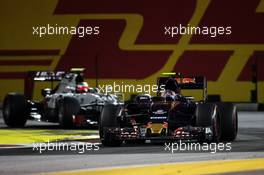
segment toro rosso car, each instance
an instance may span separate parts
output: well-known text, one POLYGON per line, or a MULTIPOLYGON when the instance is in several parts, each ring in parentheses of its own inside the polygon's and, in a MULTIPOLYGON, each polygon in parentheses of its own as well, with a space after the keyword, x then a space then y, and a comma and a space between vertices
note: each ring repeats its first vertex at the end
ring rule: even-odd
POLYGON ((237 114, 236 107, 231 103, 209 103, 206 101, 207 97, 207 83, 205 77, 198 76, 196 77, 183 77, 173 73, 172 76, 158 78, 157 82, 159 89, 158 96, 142 95, 137 95, 134 100, 134 101, 124 105, 120 104, 109 103, 104 106, 101 114, 99 126, 100 139, 103 145, 108 146, 118 146, 125 142, 145 142, 145 140, 157 140, 164 141, 181 140, 203 142, 234 141, 237 134, 237 114), (181 89, 201 89, 203 93, 203 101, 194 101, 193 97, 182 96, 180 92, 181 89))
POLYGON ((89 87, 82 77, 84 69, 80 68, 74 68, 69 72, 64 72, 60 71, 56 72, 46 71, 30 72, 25 83, 25 95, 14 93, 7 94, 4 100, 3 107, 3 117, 7 126, 12 127, 23 127, 28 119, 34 119, 58 123, 65 128, 70 128, 74 126, 98 126, 98 120, 105 101, 115 103, 118 99, 115 95, 99 94, 96 88, 89 87), (40 101, 31 101, 33 87, 34 81, 50 81, 53 87, 53 81, 60 81, 55 88, 46 88, 41 91, 44 98, 40 101))

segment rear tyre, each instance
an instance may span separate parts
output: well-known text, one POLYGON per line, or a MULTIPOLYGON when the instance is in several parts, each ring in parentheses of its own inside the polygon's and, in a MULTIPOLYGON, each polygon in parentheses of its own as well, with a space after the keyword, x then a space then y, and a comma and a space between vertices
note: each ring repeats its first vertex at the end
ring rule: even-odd
POLYGON ((64 97, 60 105, 59 106, 58 113, 59 123, 62 128, 73 128, 74 126, 74 119, 73 117, 79 113, 80 109, 80 105, 78 101, 78 100, 73 97, 64 97))
POLYGON ((107 132, 106 129, 109 128, 120 128, 120 123, 117 118, 118 114, 119 113, 121 109, 120 109, 121 107, 116 105, 110 104, 106 104, 103 109, 100 118, 99 125, 99 129, 100 139, 103 145, 106 146, 119 146, 123 143, 122 142, 121 140, 117 140, 113 134, 107 132))
POLYGON ((9 127, 24 127, 27 120, 28 115, 27 104, 25 96, 21 94, 11 93, 5 97, 3 105, 3 116, 5 124, 9 127))
POLYGON ((221 141, 234 141, 237 135, 238 127, 238 123, 237 110, 233 103, 218 103, 217 106, 218 106, 221 118, 221 131, 222 129, 221 141))
POLYGON ((196 125, 199 127, 211 127, 213 135, 212 139, 210 140, 205 140, 208 141, 219 142, 221 134, 221 123, 219 114, 218 110, 217 105, 213 104, 198 104, 196 108, 196 113, 195 111, 196 119, 196 125))

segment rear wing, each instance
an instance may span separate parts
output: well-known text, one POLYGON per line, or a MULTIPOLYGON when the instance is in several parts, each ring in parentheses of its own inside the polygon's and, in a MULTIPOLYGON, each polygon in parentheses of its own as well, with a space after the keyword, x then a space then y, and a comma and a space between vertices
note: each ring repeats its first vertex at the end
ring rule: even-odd
POLYGON ((53 82, 57 82, 62 80, 62 79, 66 73, 65 71, 29 71, 26 76, 24 82, 24 91, 25 97, 29 100, 31 100, 33 96, 34 86, 34 82, 38 81, 47 82, 51 82, 51 89, 53 89, 53 82))
POLYGON ((61 81, 61 80, 65 74, 67 72, 63 71, 32 71, 28 73, 28 77, 34 80, 35 81, 61 81))
POLYGON ((66 72, 67 71, 29 71, 26 76, 24 82, 24 93, 27 99, 31 100, 33 95, 34 86, 34 82, 37 81, 42 81, 51 82, 51 89, 53 89, 53 82, 57 82, 62 80, 65 76, 66 79, 68 75, 70 78, 70 73, 76 74, 80 74, 84 72, 86 70, 83 68, 71 68, 70 71, 66 72))
POLYGON ((176 80, 179 85, 181 89, 199 89, 203 91, 203 100, 206 101, 207 97, 207 81, 205 77, 203 76, 197 76, 189 77, 191 76, 186 77, 181 75, 173 74, 173 76, 169 77, 160 77, 157 79, 158 91, 159 92, 160 92, 162 87, 166 85, 165 84, 168 80, 172 78, 176 80))

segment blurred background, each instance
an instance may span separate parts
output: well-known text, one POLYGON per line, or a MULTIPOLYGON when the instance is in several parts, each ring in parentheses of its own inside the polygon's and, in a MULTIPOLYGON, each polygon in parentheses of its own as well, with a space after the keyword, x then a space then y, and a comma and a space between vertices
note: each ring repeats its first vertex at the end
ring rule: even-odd
MULTIPOLYGON (((180 72, 186 75, 202 75, 207 77, 209 100, 214 101, 224 101, 252 103, 264 103, 264 0, 243 1, 215 0, 198 0, 178 1, 172 0, 162 1, 136 0, 132 1, 112 0, 93 0, 89 1, 79 0, 72 1, 64 0, 47 0, 43 1, 29 0, 25 1, 17 0, 1 0, 0 5, 0 19, 1 23, 0 32, 0 104, 7 92, 25 92, 25 82, 27 78, 28 71, 53 70, 58 71, 62 70, 66 71, 73 67, 86 67, 85 77, 91 87, 100 84, 113 84, 114 81, 126 84, 156 84, 156 78, 163 72, 180 72), (232 26, 232 35, 220 35, 214 38, 207 35, 181 35, 171 38, 164 35, 164 26, 178 26, 178 24, 196 26, 232 26), (64 26, 100 26, 100 35, 88 35, 82 38, 75 35, 47 35, 40 37, 33 34, 33 27, 49 25, 64 26)), ((41 88, 50 87, 50 83, 39 82, 34 84, 33 93, 33 99, 41 99, 41 88)), ((202 97, 200 92, 183 92, 198 98, 202 97)), ((125 94, 126 99, 129 99, 131 94, 125 94)))

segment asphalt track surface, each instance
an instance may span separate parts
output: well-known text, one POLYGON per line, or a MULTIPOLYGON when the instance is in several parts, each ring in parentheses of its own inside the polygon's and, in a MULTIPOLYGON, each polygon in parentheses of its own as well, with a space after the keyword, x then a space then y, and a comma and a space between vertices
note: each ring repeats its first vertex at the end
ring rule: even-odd
MULTIPOLYGON (((98 151, 87 151, 83 154, 69 151, 53 151, 45 152, 41 154, 37 152, 33 152, 32 148, 14 149, 0 149, 0 174, 34 174, 52 172, 77 170, 88 169, 96 169, 117 167, 137 166, 170 163, 203 161, 220 160, 245 159, 260 158, 264 158, 264 112, 238 112, 239 129, 238 136, 235 142, 233 142, 231 151, 217 151, 217 153, 213 153, 200 151, 175 151, 173 155, 171 151, 165 150, 164 144, 157 143, 135 144, 126 144, 119 147, 110 148, 101 146, 98 151)), ((57 125, 40 122, 27 122, 27 128, 46 129, 53 129, 57 127, 57 125)), ((236 174, 263 174, 264 171, 252 171, 236 174)), ((0 119, 0 128, 6 127, 0 119)))

